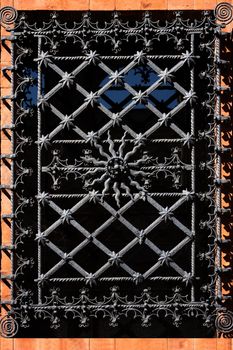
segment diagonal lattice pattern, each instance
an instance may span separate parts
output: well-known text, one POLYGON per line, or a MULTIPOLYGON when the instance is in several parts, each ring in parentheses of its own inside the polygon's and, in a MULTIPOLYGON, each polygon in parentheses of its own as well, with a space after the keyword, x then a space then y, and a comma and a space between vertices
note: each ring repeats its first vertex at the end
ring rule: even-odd
MULTIPOLYGON (((186 272, 175 263, 172 258, 182 247, 192 239, 192 234, 190 230, 181 223, 174 217, 173 212, 176 209, 189 198, 190 193, 185 193, 183 198, 177 201, 174 205, 169 208, 164 208, 151 198, 148 200, 159 212, 159 218, 153 222, 144 230, 139 230, 121 215, 133 205, 134 201, 132 200, 119 210, 117 211, 104 201, 100 204, 112 215, 107 221, 92 233, 90 233, 77 222, 72 216, 88 199, 88 195, 72 208, 64 211, 60 208, 43 193, 39 196, 39 200, 47 204, 60 215, 60 218, 43 232, 37 235, 37 240, 41 243, 46 245, 63 259, 51 269, 40 277, 39 281, 45 280, 65 264, 68 263, 82 275, 91 286, 93 281, 109 268, 113 263, 121 267, 137 282, 149 276, 161 265, 165 263, 170 266, 181 275, 184 280, 188 282, 191 278, 191 274, 186 272), (169 252, 165 252, 158 248, 151 240, 147 238, 148 233, 161 223, 164 220, 170 220, 185 233, 187 237, 183 240, 169 252), (116 218, 134 234, 135 238, 126 246, 118 252, 111 251, 102 243, 98 240, 97 236, 111 224, 116 218), (158 262, 142 275, 135 271, 123 262, 124 255, 137 244, 140 244, 145 243, 158 257, 158 262), (74 226, 86 239, 71 251, 68 254, 63 252, 49 240, 49 234, 55 230, 60 225, 64 224, 64 222, 74 226), (97 271, 93 273, 85 271, 82 267, 73 261, 73 256, 91 242, 106 254, 108 258, 108 262, 97 271)), ((89 200, 93 200, 93 194, 89 193, 89 200)), ((140 200, 137 197, 135 201, 140 200)))
POLYGON ((61 216, 44 231, 37 235, 38 244, 44 244, 62 259, 38 278, 39 283, 49 278, 65 264, 69 264, 91 286, 113 265, 124 270, 128 276, 137 283, 141 282, 156 272, 159 267, 165 264, 169 268, 173 269, 187 283, 192 281, 192 273, 183 269, 174 261, 173 256, 188 243, 193 240, 193 232, 174 216, 173 211, 185 201, 192 199, 192 193, 186 190, 180 199, 174 204, 169 207, 163 207, 149 195, 152 179, 160 173, 165 173, 166 178, 171 172, 175 183, 180 184, 180 170, 176 173, 176 169, 192 170, 192 164, 186 164, 179 158, 177 150, 169 163, 165 159, 163 165, 146 152, 146 145, 154 133, 158 133, 161 126, 172 129, 184 145, 190 147, 193 137, 189 131, 184 131, 173 122, 174 116, 181 110, 187 106, 191 106, 196 100, 196 96, 193 90, 188 91, 175 81, 175 74, 182 66, 189 66, 195 57, 192 52, 187 51, 181 54, 178 62, 170 68, 160 69, 144 51, 138 51, 132 56, 132 60, 125 67, 114 71, 102 60, 101 55, 94 51, 89 51, 81 58, 82 62, 70 73, 64 72, 58 65, 53 62, 53 56, 43 50, 35 61, 44 72, 52 70, 61 77, 60 81, 43 95, 39 95, 38 106, 44 114, 49 109, 53 116, 58 117, 61 121, 50 133, 40 138, 37 142, 41 149, 47 151, 52 147, 52 142, 65 129, 74 131, 82 141, 88 144, 98 152, 95 157, 90 150, 86 150, 80 159, 76 159, 73 165, 69 165, 68 160, 61 161, 57 153, 51 164, 43 167, 43 171, 51 175, 54 181, 53 189, 57 189, 62 172, 67 174, 75 174, 75 178, 82 181, 84 190, 89 192, 82 200, 69 209, 61 210, 49 197, 48 193, 43 192, 38 195, 39 203, 46 203, 61 216), (88 200, 102 206, 112 216, 99 227, 93 233, 85 229, 73 216, 88 200), (187 236, 171 249, 167 251, 162 250, 146 236, 163 222, 169 221, 187 236), (65 253, 49 240, 49 235, 65 223, 71 225, 84 236, 84 240, 69 253, 65 253), (119 251, 112 251, 96 237, 102 232, 106 232, 113 221, 119 221, 134 237, 119 251), (149 203, 160 216, 142 231, 127 220, 127 208, 133 207, 140 198, 149 203), (155 256, 155 263, 142 273, 135 270, 124 261, 124 256, 138 244, 142 247, 142 253, 145 246, 149 247, 155 256), (64 115, 50 101, 60 90, 74 89, 83 95, 83 102, 69 115, 64 115), (181 101, 176 100, 174 108, 168 113, 162 113, 153 102, 152 93, 168 83, 181 94, 181 101), (139 104, 143 112, 148 109, 152 114, 154 119, 153 126, 149 128, 143 133, 136 133, 124 120, 128 113, 134 110, 139 104), (82 261, 77 263, 79 252, 90 245, 94 245, 106 255, 103 264, 98 270, 86 271, 82 266, 82 261), (88 125, 89 132, 85 133, 78 125, 78 120, 82 117, 82 113, 90 106, 93 110, 98 109, 107 116, 109 121, 99 129, 95 131, 88 125), (104 73, 104 82, 98 90, 88 92, 79 81, 79 74, 92 65, 99 67, 104 73), (141 90, 135 89, 133 81, 131 85, 124 79, 128 73, 142 65, 143 72, 148 67, 156 77, 155 82, 145 89, 141 90), (115 87, 119 89, 122 94, 125 90, 131 96, 126 98, 126 105, 122 105, 122 110, 116 113, 107 107, 102 96, 115 87), (111 194, 111 188, 117 205, 120 209, 122 195, 131 200, 123 206, 122 212, 126 214, 121 216, 121 209, 116 211, 106 200, 111 194), (122 130, 122 136, 117 147, 114 139, 115 127, 122 130))
MULTIPOLYGON (((93 136, 85 133, 73 123, 87 107, 90 104, 93 108, 95 105, 111 120, 98 131, 99 137, 116 123, 120 122, 125 115, 135 107, 140 102, 153 113, 158 120, 153 127, 146 131, 143 136, 149 136, 158 129, 161 125, 165 124, 183 108, 188 103, 193 104, 196 99, 195 91, 186 91, 180 84, 173 80, 173 73, 178 71, 184 65, 188 65, 194 60, 193 53, 187 51, 181 54, 181 61, 170 69, 161 70, 157 65, 147 58, 146 52, 141 51, 134 55, 134 60, 121 70, 113 72, 109 67, 100 60, 99 55, 95 52, 90 51, 87 55, 83 57, 84 62, 70 73, 64 72, 55 64, 51 60, 52 56, 47 53, 42 52, 36 60, 40 65, 44 65, 49 67, 59 74, 61 78, 57 85, 44 95, 39 97, 38 105, 43 107, 49 106, 51 110, 61 121, 57 127, 49 134, 41 137, 38 142, 42 145, 48 145, 51 139, 57 135, 64 127, 71 128, 83 139, 88 140, 93 136), (162 85, 168 82, 173 84, 172 85, 182 96, 183 100, 168 113, 162 113, 150 102, 150 94, 162 85), (84 97, 83 103, 70 115, 64 115, 54 106, 49 102, 51 97, 64 87, 73 88, 80 92, 84 97), (146 64, 154 71, 158 78, 156 82, 143 91, 137 91, 127 83, 124 82, 124 75, 141 63, 146 64), (75 79, 81 71, 93 63, 101 68, 108 76, 107 83, 102 86, 98 91, 86 91, 75 79), (131 94, 132 98, 131 102, 117 114, 113 113, 100 102, 100 98, 108 89, 117 84, 121 85, 123 89, 127 91, 131 94)), ((191 135, 183 131, 174 123, 169 123, 169 125, 178 135, 186 140, 190 139, 191 135)), ((134 139, 138 135, 128 126, 123 124, 122 128, 129 133, 134 139)))

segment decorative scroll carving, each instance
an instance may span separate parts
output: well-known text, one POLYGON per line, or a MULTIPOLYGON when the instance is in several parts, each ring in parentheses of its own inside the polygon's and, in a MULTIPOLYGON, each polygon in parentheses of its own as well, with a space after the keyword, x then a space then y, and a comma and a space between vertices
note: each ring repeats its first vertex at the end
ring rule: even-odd
POLYGON ((13 337, 17 334, 19 326, 18 322, 13 318, 11 316, 5 315, 7 316, 2 317, 0 321, 0 335, 3 337, 10 338, 8 337, 13 337))
POLYGON ((216 318, 215 323, 217 330, 222 333, 231 333, 233 330, 233 314, 231 311, 227 311, 225 312, 219 312, 219 313, 216 318))
POLYGON ((225 2, 224 2, 217 4, 217 5, 215 9, 215 13, 216 19, 220 22, 221 22, 226 25, 230 23, 233 19, 233 7, 231 3, 225 2))
POLYGON ((17 20, 18 14, 16 9, 10 6, 7 6, 0 9, 0 24, 4 26, 8 26, 12 24, 17 20))

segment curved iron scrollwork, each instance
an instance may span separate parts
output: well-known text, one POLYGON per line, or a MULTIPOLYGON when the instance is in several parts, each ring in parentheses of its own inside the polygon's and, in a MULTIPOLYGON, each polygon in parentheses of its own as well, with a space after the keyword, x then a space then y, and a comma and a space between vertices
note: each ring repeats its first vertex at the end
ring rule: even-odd
POLYGON ((55 332, 66 318, 77 319, 79 327, 88 327, 96 317, 108 319, 110 326, 118 327, 123 317, 139 319, 144 327, 151 326, 156 318, 180 328, 185 320, 199 320, 201 326, 226 334, 232 331, 232 312, 227 310, 222 288, 222 276, 230 271, 222 266, 222 248, 221 219, 228 211, 221 207, 221 164, 223 155, 228 151, 221 144, 221 96, 228 93, 221 85, 220 42, 222 25, 232 21, 232 5, 222 3, 217 6, 215 11, 206 11, 197 18, 188 18, 186 13, 175 12, 173 19, 161 12, 159 20, 156 13, 125 14, 111 13, 68 13, 45 13, 45 18, 33 18, 33 13, 20 14, 8 7, 1 9, 1 22, 11 34, 12 58, 11 77, 13 85, 12 96, 2 96, 4 103, 12 103, 12 124, 3 126, 2 130, 12 130, 13 155, 2 155, 3 160, 12 159, 13 184, 1 186, 12 191, 13 214, 1 217, 11 221, 12 246, 3 248, 12 250, 13 274, 1 278, 12 280, 12 301, 2 301, 3 305, 10 305, 7 314, 1 319, 0 331, 3 336, 10 337, 46 318, 55 332))
POLYGON ((6 315, 1 318, 0 325, 0 335, 7 338, 12 337, 13 337, 17 334, 19 326, 18 322, 15 319, 10 316, 6 315))
POLYGON ((231 4, 227 2, 222 2, 217 5, 215 9, 215 13, 216 19, 226 25, 230 23, 233 19, 233 8, 232 4, 231 4))
POLYGON ((12 24, 17 20, 18 14, 16 9, 10 6, 7 6, 0 9, 0 24, 3 26, 8 26, 12 24))
POLYGON ((225 312, 220 312, 217 316, 215 321, 216 327, 220 332, 225 333, 227 334, 232 332, 233 326, 233 313, 230 311, 223 311, 225 312))

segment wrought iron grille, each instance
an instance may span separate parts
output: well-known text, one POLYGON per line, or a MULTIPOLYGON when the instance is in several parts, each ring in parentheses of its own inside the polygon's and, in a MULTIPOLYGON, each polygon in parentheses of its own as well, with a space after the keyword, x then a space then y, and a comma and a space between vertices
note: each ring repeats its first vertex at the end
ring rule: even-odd
MULTIPOLYGON (((106 321, 117 329, 124 318, 140 320, 142 327, 154 326, 149 336, 172 335, 169 329, 185 327, 184 323, 201 329, 200 333, 211 337, 215 330, 226 333, 232 330, 233 314, 225 309, 221 275, 225 272, 221 260, 222 243, 221 216, 227 211, 221 207, 221 161, 224 150, 221 145, 221 94, 225 93, 220 83, 221 69, 220 44, 223 24, 231 21, 232 7, 228 4, 220 4, 215 11, 196 12, 110 13, 37 13, 18 14, 9 7, 1 9, 1 20, 12 35, 3 38, 3 42, 11 41, 12 65, 4 70, 11 70, 12 96, 2 96, 3 102, 12 104, 12 124, 3 126, 3 130, 12 130, 13 155, 1 155, 5 160, 12 159, 12 185, 2 185, 2 189, 12 189, 13 214, 2 218, 11 222, 12 246, 1 248, 10 251, 12 262, 12 274, 1 278, 11 281, 11 301, 1 302, 8 311, 1 322, 3 336, 13 336, 20 329, 19 334, 38 334, 36 327, 44 319, 48 319, 53 330, 50 334, 57 336, 60 323, 64 329, 65 319, 74 319, 79 327, 90 327, 96 318, 99 323, 106 321)), ((76 336, 82 335, 81 329, 76 326, 76 336)))

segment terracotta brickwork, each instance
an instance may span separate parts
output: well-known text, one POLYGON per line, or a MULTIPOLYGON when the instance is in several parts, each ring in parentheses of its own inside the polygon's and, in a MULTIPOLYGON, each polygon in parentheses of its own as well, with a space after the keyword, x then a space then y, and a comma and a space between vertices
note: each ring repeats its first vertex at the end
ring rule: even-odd
MULTIPOLYGON (((176 350, 180 349, 185 350, 233 350, 233 340, 229 339, 8 339, 0 338, 0 350, 88 350, 176 350)), ((8 6, 12 6, 19 10, 107 10, 187 10, 214 9, 217 3, 223 1, 215 0, 0 0, 0 7, 8 6)), ((1 195, 1 214, 10 214, 12 210, 10 200, 10 190, 4 190, 1 195)), ((10 184, 11 179, 11 175, 9 167, 10 160, 5 161, 1 160, 1 184, 10 184)), ((2 245, 10 245, 10 229, 8 220, 1 220, 2 238, 2 245)), ((11 154, 11 141, 9 136, 1 130, 1 154, 11 154)), ((11 123, 11 118, 10 107, 1 101, 1 126, 11 123)), ((1 96, 11 95, 11 85, 9 79, 1 73, 0 79, 1 87, 1 96)), ((2 252, 1 275, 9 274, 11 270, 10 261, 6 253, 2 252)), ((4 48, 1 49, 1 57, 0 68, 11 65, 10 53, 4 48)), ((5 282, 1 282, 1 298, 5 300, 10 300, 9 289, 5 282)), ((223 142, 226 147, 230 142, 230 138, 225 138, 223 142)), ((227 170, 223 169, 225 177, 228 175, 227 170)), ((228 196, 224 196, 223 200, 229 200, 228 196)), ((1 29, 1 35, 5 34, 4 29, 1 29)), ((225 236, 230 233, 224 231, 225 236)), ((223 113, 228 113, 224 109, 223 113)), ((228 26, 227 30, 232 29, 228 26)))
POLYGON ((26 0, 1 0, 2 6, 6 6, 3 4, 13 4, 16 9, 21 10, 43 10, 47 9, 58 10, 113 10, 132 10, 161 9, 165 10, 182 9, 212 9, 221 1, 217 0, 158 0, 32 0, 34 1, 26 0))

